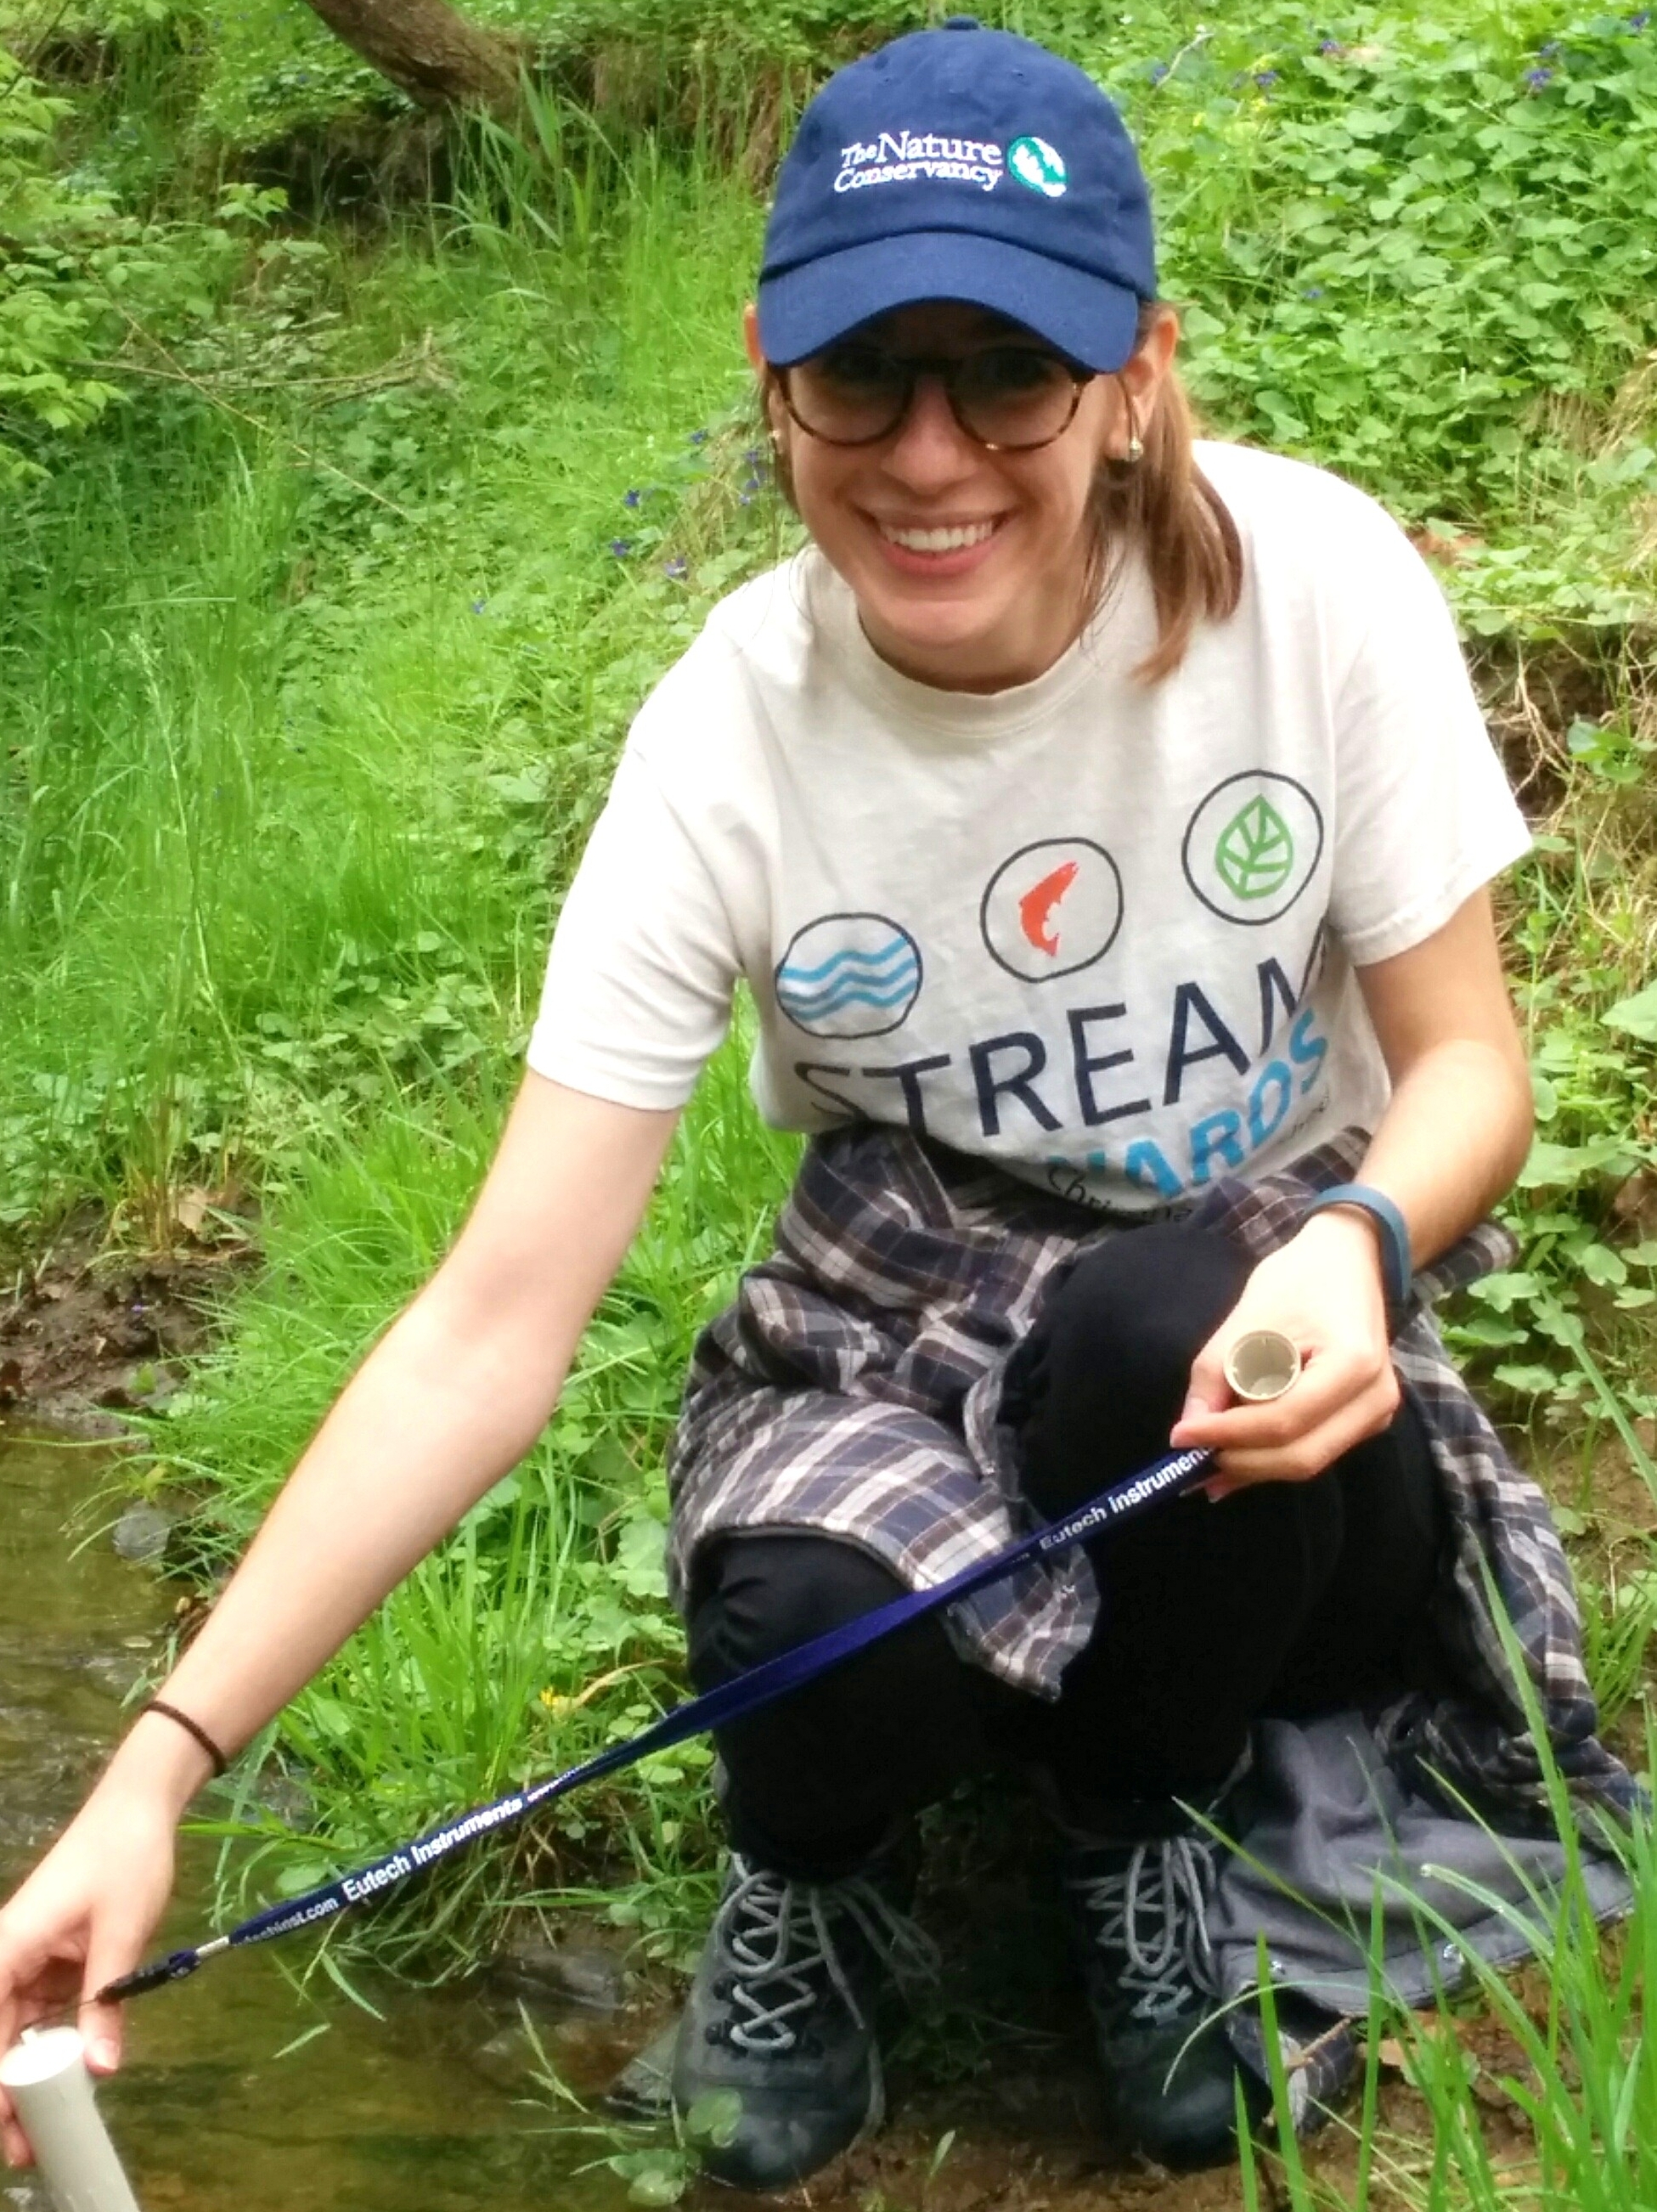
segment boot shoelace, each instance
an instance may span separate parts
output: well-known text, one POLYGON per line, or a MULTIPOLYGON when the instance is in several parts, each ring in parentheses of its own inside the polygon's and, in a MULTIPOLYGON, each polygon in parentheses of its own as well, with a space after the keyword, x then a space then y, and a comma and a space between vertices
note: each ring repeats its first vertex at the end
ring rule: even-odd
POLYGON ((1135 1846, 1124 1869, 1108 1875, 1079 1877, 1071 1883, 1088 1914, 1098 1919, 1093 1942, 1123 1961, 1118 1978, 1120 1989, 1134 1996, 1131 2016, 1159 2024, 1177 2017, 1193 1992, 1212 1993, 1215 1970, 1206 1924, 1206 1905, 1215 1877, 1214 1845, 1194 1837, 1182 1836, 1149 1840, 1135 1846))
POLYGON ((794 2049, 805 2014, 820 2001, 823 1990, 810 1978, 820 1968, 860 2028, 867 2025, 839 1953, 830 1919, 835 1910, 847 1916, 877 1956, 900 1980, 931 1976, 938 1971, 938 1955, 931 1940, 865 1875, 828 1882, 799 1881, 735 1858, 737 1878, 721 1905, 715 1934, 731 1963, 733 2020, 728 2032, 731 2043, 750 2053, 774 2054, 794 2049))

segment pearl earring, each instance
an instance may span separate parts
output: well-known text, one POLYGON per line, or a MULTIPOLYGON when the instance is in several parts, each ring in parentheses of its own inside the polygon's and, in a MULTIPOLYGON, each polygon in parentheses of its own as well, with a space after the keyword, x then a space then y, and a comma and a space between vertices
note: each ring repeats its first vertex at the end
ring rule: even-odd
POLYGON ((1138 463, 1143 457, 1144 448, 1142 440, 1136 428, 1131 434, 1126 447, 1125 459, 1131 465, 1138 463))

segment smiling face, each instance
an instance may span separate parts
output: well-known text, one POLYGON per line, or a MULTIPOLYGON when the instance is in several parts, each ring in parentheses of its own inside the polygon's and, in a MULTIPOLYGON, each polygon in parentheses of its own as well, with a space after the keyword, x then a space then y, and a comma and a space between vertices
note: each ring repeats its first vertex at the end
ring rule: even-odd
MULTIPOLYGON (((774 395, 773 424, 786 453, 799 513, 822 552, 853 590, 870 643, 900 672, 938 688, 990 691, 1034 679, 1055 662, 1083 623, 1089 486, 1102 459, 1124 454, 1132 432, 1128 408, 1142 429, 1173 351, 1177 326, 1162 318, 1118 378, 1099 375, 1083 386, 1071 426, 1050 444, 1026 453, 991 453, 960 428, 938 378, 923 377, 904 422, 872 446, 835 447, 804 431, 774 395)), ((895 355, 954 358, 1009 339, 1039 346, 1039 337, 1002 318, 962 303, 932 301, 895 310, 857 333, 895 355)), ((763 367, 750 308, 748 349, 757 369, 763 367)))

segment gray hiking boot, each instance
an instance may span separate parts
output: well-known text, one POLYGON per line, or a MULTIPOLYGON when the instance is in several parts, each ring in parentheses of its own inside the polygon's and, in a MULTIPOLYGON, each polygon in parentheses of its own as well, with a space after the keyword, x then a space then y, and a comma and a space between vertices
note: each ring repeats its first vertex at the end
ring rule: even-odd
POLYGON ((1187 1826, 1181 1832, 1135 1839, 1071 1843, 1061 1873, 1065 1898, 1084 1979, 1113 2120, 1136 2147, 1166 2166, 1190 2170, 1225 2161, 1233 2154, 1235 2134, 1235 2082, 1243 2080, 1253 2113, 1261 2103, 1259 2084, 1237 2064, 1216 2008, 1216 1986, 1205 1925, 1220 1844, 1187 1826))
POLYGON ((825 1883, 793 1880, 733 1855, 723 1895, 681 2021, 672 2072, 673 2101, 682 2113, 711 2092, 734 2092, 741 2112, 729 2142, 704 2151, 704 2168, 713 2178, 753 2191, 783 2189, 817 2170, 883 2115, 883 2084, 874 2021, 877 2001, 889 1972, 901 1978, 936 1972, 936 1951, 895 1897, 900 1885, 883 1866, 825 1883))

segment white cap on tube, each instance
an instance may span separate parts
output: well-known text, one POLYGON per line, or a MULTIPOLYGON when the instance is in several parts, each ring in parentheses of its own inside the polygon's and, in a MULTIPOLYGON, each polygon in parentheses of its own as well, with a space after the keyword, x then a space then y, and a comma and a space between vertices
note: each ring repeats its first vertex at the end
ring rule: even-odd
POLYGON ((30 2032, 0 2060, 0 2083, 12 2100, 58 2212, 139 2212, 139 2209, 96 2107, 80 2034, 71 2027, 30 2032))

